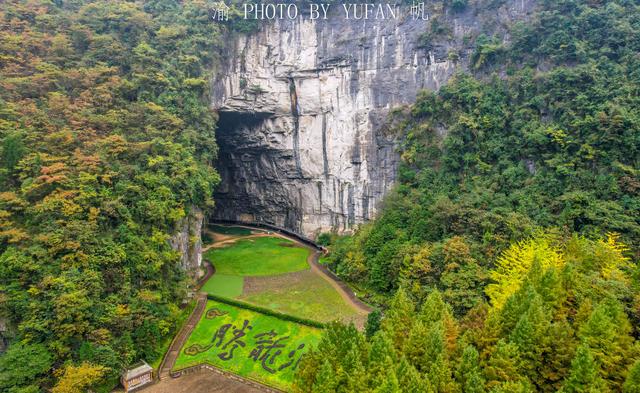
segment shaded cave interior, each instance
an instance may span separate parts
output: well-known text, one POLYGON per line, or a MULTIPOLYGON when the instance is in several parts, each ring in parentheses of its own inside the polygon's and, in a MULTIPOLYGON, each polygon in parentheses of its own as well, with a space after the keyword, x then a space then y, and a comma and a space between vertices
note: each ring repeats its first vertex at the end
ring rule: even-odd
POLYGON ((212 215, 212 219, 265 223, 285 228, 301 234, 303 197, 297 183, 304 181, 296 161, 293 149, 286 149, 281 141, 285 139, 285 132, 274 126, 275 115, 269 112, 250 112, 220 111, 216 135, 219 151, 217 169, 221 177, 221 182, 214 194, 216 205, 212 215))

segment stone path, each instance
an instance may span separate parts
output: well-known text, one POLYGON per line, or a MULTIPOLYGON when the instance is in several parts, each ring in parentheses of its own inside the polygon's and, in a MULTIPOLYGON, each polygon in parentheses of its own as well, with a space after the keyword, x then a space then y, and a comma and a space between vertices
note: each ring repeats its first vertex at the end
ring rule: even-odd
MULTIPOLYGON (((207 294, 203 292, 198 292, 196 299, 196 305, 189 318, 174 338, 159 368, 158 376, 161 380, 168 377, 171 370, 174 366, 180 350, 188 338, 200 319, 206 307, 207 299, 207 294)), ((206 261, 206 274, 197 282, 195 289, 198 291, 215 272, 213 265, 206 261)))
POLYGON ((196 325, 200 319, 206 307, 207 301, 207 297, 206 293, 198 293, 197 298, 197 303, 195 308, 188 320, 182 327, 172 342, 170 347, 159 369, 158 375, 160 380, 170 378, 170 372, 173 367, 182 347, 187 340, 196 325))

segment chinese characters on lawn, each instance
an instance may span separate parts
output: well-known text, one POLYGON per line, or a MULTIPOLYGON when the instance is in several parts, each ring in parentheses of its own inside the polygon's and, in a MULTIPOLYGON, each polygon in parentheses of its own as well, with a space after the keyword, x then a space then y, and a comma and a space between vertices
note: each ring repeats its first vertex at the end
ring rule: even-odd
MULTIPOLYGON (((303 356, 300 352, 306 345, 302 343, 292 350, 286 349, 289 336, 281 336, 273 330, 258 333, 252 332, 253 328, 248 320, 244 320, 241 326, 230 323, 220 326, 213 336, 211 341, 208 345, 194 344, 184 349, 184 354, 194 356, 215 347, 217 351, 216 356, 223 361, 228 361, 237 356, 246 356, 247 339, 251 338, 256 342, 247 357, 255 362, 260 362, 262 369, 272 374, 288 369, 295 370, 303 356)), ((206 312, 206 319, 212 319, 228 313, 213 307, 206 312)))

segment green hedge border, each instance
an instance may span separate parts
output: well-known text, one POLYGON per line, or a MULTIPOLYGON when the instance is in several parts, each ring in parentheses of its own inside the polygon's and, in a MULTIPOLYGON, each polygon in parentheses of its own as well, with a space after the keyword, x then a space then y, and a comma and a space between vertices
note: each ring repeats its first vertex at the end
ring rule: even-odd
POLYGON ((296 323, 315 328, 324 329, 327 325, 323 323, 309 319, 282 313, 266 308, 258 306, 245 302, 224 297, 211 294, 207 294, 207 298, 210 300, 217 301, 223 303, 257 312, 280 319, 296 323))

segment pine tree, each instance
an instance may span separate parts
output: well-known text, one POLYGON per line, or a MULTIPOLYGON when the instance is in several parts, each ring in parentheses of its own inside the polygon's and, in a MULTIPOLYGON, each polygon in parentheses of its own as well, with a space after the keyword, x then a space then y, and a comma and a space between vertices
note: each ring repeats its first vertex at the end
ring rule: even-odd
POLYGON ((333 368, 327 359, 325 360, 318 372, 314 383, 312 388, 312 392, 317 393, 332 393, 336 391, 336 386, 335 373, 333 368))
POLYGON ((563 393, 592 393, 609 391, 605 383, 599 375, 598 366, 594 359, 588 346, 582 344, 577 350, 576 355, 571 364, 571 368, 569 376, 565 381, 561 391, 563 393))
POLYGON ((511 333, 510 339, 518 348, 522 361, 522 370, 532 383, 539 387, 544 386, 544 378, 541 374, 538 365, 543 353, 548 350, 545 346, 546 340, 546 336, 550 327, 550 318, 539 296, 535 295, 532 299, 528 309, 522 316, 511 333))
POLYGON ((365 333, 367 338, 370 338, 380 329, 382 313, 377 309, 376 309, 369 313, 367 317, 367 321, 365 327, 365 333))
POLYGON ((412 329, 402 352, 411 365, 415 367, 419 372, 427 372, 432 358, 430 357, 431 352, 427 355, 430 330, 420 321, 417 321, 412 329))
POLYGON ((579 336, 582 342, 588 346, 595 361, 600 365, 599 372, 601 377, 608 383, 612 390, 621 391, 632 356, 633 348, 633 339, 631 335, 631 326, 622 306, 618 301, 609 300, 596 305, 589 319, 579 330, 579 336))
MULTIPOLYGON (((457 350, 458 324, 452 312, 451 308, 443 299, 442 295, 439 291, 435 290, 429 294, 422 307, 417 318, 424 324, 426 328, 433 332, 442 330, 442 340, 443 346, 442 350, 446 360, 449 359, 451 355, 457 350)), ((431 362, 440 351, 439 349, 433 353, 430 359, 431 362)), ((430 339, 435 344, 433 340, 436 336, 432 335, 430 339)))
POLYGON ((393 368, 388 368, 381 384, 377 385, 374 391, 376 393, 401 393, 404 391, 400 387, 397 377, 393 368))
POLYGON ((427 326, 433 322, 440 321, 442 320, 445 314, 452 315, 450 308, 445 302, 440 291, 434 289, 427 297, 425 301, 420 310, 419 317, 422 322, 427 326))
POLYGON ((487 382, 487 386, 491 389, 506 382, 517 382, 521 380, 520 370, 520 358, 518 349, 516 345, 512 343, 508 343, 504 340, 500 340, 495 347, 488 360, 486 365, 483 370, 487 382))
POLYGON ((479 355, 476 349, 473 346, 469 345, 464 349, 456 374, 456 380, 461 387, 464 393, 483 393, 486 391, 485 386, 485 381, 480 370, 479 359, 479 355))
POLYGON ((402 388, 403 392, 410 393, 429 393, 433 392, 428 380, 424 377, 409 363, 405 357, 402 358, 397 368, 396 373, 399 383, 402 388))
POLYGON ((415 305, 409 297, 404 289, 400 288, 391 300, 389 306, 382 320, 381 327, 384 332, 390 337, 394 344, 395 348, 399 349, 403 347, 404 342, 408 336, 413 324, 415 312, 415 305))
POLYGON ((367 370, 369 377, 369 384, 372 389, 375 389, 385 383, 385 378, 387 378, 389 370, 395 369, 396 356, 392 341, 382 329, 373 336, 370 349, 367 370))
POLYGON ((456 383, 453 378, 451 369, 448 363, 441 354, 432 362, 431 367, 427 375, 433 389, 439 393, 452 393, 460 391, 460 387, 456 383))
POLYGON ((626 380, 623 386, 623 393, 640 393, 640 360, 637 360, 630 369, 627 376, 626 380))
POLYGON ((353 341, 351 349, 349 350, 341 363, 346 375, 346 391, 351 392, 362 392, 366 391, 367 385, 367 377, 368 379, 367 371, 363 363, 369 361, 366 357, 368 349, 368 345, 363 348, 358 345, 357 341, 353 341))

